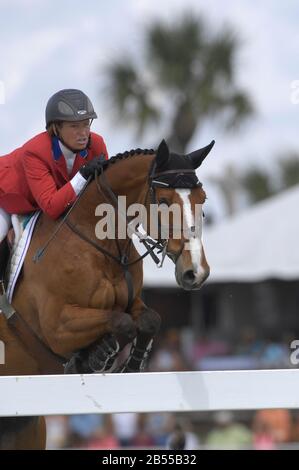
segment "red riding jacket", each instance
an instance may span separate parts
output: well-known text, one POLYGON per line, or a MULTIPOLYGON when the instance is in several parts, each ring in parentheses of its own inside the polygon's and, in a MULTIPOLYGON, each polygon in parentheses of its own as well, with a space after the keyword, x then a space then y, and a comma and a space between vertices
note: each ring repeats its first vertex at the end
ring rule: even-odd
POLYGON ((0 206, 9 213, 21 214, 40 209, 54 219, 58 218, 76 199, 76 195, 70 182, 71 179, 86 162, 101 154, 108 158, 107 150, 103 139, 100 135, 90 132, 90 148, 77 154, 75 158, 72 173, 68 175, 66 163, 55 138, 51 138, 47 132, 39 134, 11 153, 0 158, 0 206))

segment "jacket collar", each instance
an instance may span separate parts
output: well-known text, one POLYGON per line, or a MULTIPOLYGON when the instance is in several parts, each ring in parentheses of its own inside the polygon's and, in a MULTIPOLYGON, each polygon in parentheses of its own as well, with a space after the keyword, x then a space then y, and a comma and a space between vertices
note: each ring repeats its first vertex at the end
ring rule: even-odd
MULTIPOLYGON (((60 142, 57 136, 53 136, 52 139, 52 151, 54 160, 57 162, 60 160, 61 156, 63 156, 63 153, 60 146, 60 142)), ((86 149, 77 153, 77 156, 79 156, 82 158, 86 158, 88 154, 88 150, 86 149)))

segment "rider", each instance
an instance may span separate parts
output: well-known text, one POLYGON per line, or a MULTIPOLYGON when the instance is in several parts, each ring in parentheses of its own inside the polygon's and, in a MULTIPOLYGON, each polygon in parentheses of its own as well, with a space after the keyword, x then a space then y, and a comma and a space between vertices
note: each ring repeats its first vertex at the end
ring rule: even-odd
POLYGON ((90 176, 93 177, 96 169, 100 169, 103 159, 108 159, 108 154, 103 138, 99 135, 90 131, 91 122, 97 117, 90 99, 82 91, 75 89, 65 89, 59 91, 49 98, 46 108, 46 131, 39 134, 11 153, 0 158, 0 281, 3 288, 3 281, 8 253, 7 249, 6 236, 11 225, 11 214, 24 214, 40 209, 50 217, 56 219, 74 202, 90 176))

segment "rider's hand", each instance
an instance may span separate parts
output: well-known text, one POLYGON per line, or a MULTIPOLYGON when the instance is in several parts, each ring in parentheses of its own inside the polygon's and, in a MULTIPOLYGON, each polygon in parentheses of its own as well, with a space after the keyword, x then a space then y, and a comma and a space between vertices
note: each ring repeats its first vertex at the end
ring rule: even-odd
POLYGON ((80 168, 79 172, 85 179, 86 181, 91 175, 94 179, 95 173, 96 171, 101 172, 103 166, 107 161, 102 153, 100 156, 95 157, 90 161, 80 168))

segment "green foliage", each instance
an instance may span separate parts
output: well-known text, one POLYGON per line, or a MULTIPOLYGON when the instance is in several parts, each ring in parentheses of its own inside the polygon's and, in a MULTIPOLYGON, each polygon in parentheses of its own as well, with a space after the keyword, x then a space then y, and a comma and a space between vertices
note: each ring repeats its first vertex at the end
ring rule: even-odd
POLYGON ((282 189, 288 188, 294 185, 299 184, 299 153, 289 153, 284 159, 280 159, 279 162, 281 178, 282 189))
POLYGON ((249 170, 245 173, 241 179, 241 181, 243 188, 247 194, 251 203, 255 203, 262 200, 267 198, 272 195, 275 191, 271 182, 272 181, 270 175, 265 171, 261 169, 256 167, 249 170))
MULTIPOLYGON (((170 122, 169 143, 174 150, 184 152, 195 132, 207 119, 225 112, 225 124, 229 129, 238 125, 253 113, 253 106, 247 94, 235 85, 235 64, 239 41, 233 31, 226 28, 215 34, 208 29, 203 18, 194 16, 190 12, 172 24, 158 22, 151 25, 145 33, 145 49, 142 54, 143 63, 138 65, 127 57, 118 58, 108 69, 109 93, 114 111, 119 117, 120 124, 133 123, 139 135, 151 124, 158 121, 170 122)), ((165 135, 157 136, 157 141, 165 135)))

